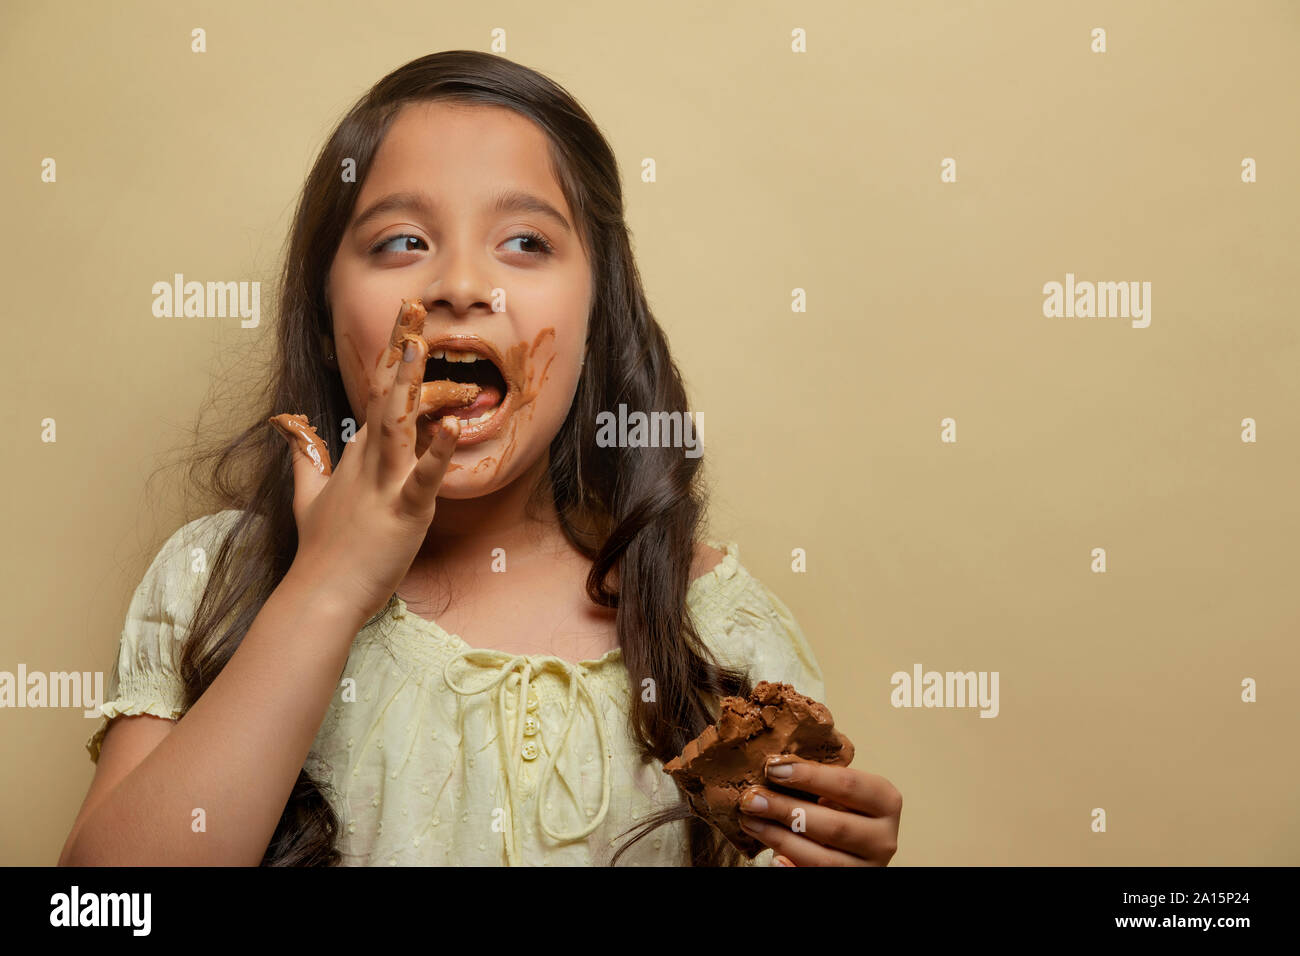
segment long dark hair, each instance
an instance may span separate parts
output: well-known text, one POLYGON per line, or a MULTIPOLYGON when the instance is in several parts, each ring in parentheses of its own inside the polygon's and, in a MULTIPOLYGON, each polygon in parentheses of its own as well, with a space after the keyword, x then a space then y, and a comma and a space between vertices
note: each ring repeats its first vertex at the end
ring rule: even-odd
MULTIPOLYGON (((592 307, 584 368, 568 415, 549 448, 549 467, 531 491, 530 503, 550 496, 565 534, 592 563, 585 589, 593 603, 615 609, 618 639, 633 690, 631 722, 644 762, 670 760, 716 716, 719 695, 750 693, 748 674, 720 667, 694 629, 685 604, 695 543, 705 504, 698 459, 671 448, 596 448, 596 415, 624 403, 631 409, 687 412, 686 392, 662 330, 648 307, 629 241, 617 162, 596 124, 565 90, 541 74, 497 55, 456 49, 420 57, 385 76, 351 109, 324 145, 306 181, 294 218, 279 279, 277 349, 249 425, 233 439, 202 449, 191 461, 189 481, 206 495, 206 505, 243 511, 212 561, 208 585, 194 615, 180 665, 188 711, 231 658, 266 599, 286 574, 297 550, 292 471, 283 439, 266 424, 268 416, 284 412, 304 413, 327 444, 334 463, 343 455, 342 421, 353 414, 339 374, 321 359, 320 335, 331 331, 325 291, 327 274, 374 156, 399 108, 414 102, 444 100, 510 108, 536 123, 549 136, 551 168, 575 216, 593 271, 592 307), (655 700, 645 701, 639 691, 646 677, 654 679, 655 700), (356 182, 344 181, 341 171, 345 160, 355 161, 356 182)), ((303 769, 264 856, 263 865, 336 865, 339 822, 319 783, 303 769)), ((687 819, 690 865, 737 865, 739 852, 690 812, 681 792, 681 801, 642 821, 611 862, 656 827, 687 819)))

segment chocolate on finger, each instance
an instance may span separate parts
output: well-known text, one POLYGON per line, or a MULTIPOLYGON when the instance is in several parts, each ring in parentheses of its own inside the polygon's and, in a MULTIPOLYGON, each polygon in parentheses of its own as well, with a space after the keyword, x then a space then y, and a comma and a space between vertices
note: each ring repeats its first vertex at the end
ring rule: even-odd
POLYGON ((443 410, 447 410, 472 404, 482 390, 478 384, 453 382, 449 380, 437 380, 423 383, 420 401, 420 415, 426 415, 443 410))
MULTIPOLYGON (((427 416, 472 404, 483 389, 477 384, 456 382, 448 380, 437 380, 423 383, 419 391, 417 417, 427 416)), ((424 342, 423 327, 427 313, 420 301, 403 299, 401 311, 389 343, 387 368, 401 360, 407 344, 411 342, 424 342)), ((412 410, 408 404, 408 412, 412 410)))
POLYGON ((269 418, 269 423, 279 431, 281 435, 299 448, 309 459, 321 474, 327 477, 333 473, 328 449, 306 417, 306 415, 283 413, 269 418))
POLYGON ((423 340, 423 327, 427 313, 420 301, 403 299, 399 317, 391 336, 385 367, 390 368, 396 363, 401 361, 407 342, 413 339, 423 340))

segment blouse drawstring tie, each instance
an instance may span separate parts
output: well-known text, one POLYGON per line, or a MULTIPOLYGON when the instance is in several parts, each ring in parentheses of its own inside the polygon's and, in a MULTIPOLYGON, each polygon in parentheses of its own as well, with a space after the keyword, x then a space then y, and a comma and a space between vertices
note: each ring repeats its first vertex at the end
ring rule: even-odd
MULTIPOLYGON (((549 750, 538 788, 538 816, 541 829, 552 839, 562 842, 578 840, 591 834, 605 818, 610 803, 612 754, 609 749, 606 721, 582 668, 558 657, 538 655, 539 672, 548 668, 560 671, 568 677, 568 702, 566 719, 558 744, 549 750), (562 751, 577 714, 577 698, 579 690, 585 695, 595 721, 601 750, 602 801, 599 811, 584 827, 571 833, 558 832, 548 821, 546 815, 546 787, 553 772, 558 776, 555 759, 562 751)), ((497 686, 498 738, 501 742, 500 753, 505 766, 509 795, 506 822, 507 830, 506 848, 508 866, 519 865, 521 852, 515 815, 516 778, 521 769, 526 708, 531 678, 534 672, 534 659, 524 655, 512 655, 489 649, 468 649, 457 654, 445 663, 443 675, 447 686, 456 693, 469 696, 487 692, 497 686), (467 689, 453 681, 449 671, 459 661, 488 665, 498 664, 496 676, 481 687, 467 689), (505 731, 507 725, 506 704, 510 691, 507 680, 515 671, 520 673, 516 712, 518 717, 513 742, 507 742, 505 731)))

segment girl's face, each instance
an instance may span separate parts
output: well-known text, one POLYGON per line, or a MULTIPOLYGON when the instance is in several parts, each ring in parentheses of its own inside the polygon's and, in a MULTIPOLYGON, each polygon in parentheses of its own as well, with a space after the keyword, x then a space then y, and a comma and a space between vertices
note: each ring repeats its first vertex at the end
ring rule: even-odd
MULTIPOLYGON (((577 387, 586 341, 592 282, 589 262, 578 238, 576 222, 550 169, 547 136, 527 118, 505 108, 433 102, 405 105, 394 119, 361 189, 329 274, 327 290, 340 373, 358 426, 364 422, 371 379, 381 358, 386 358, 402 299, 420 299, 428 311, 422 333, 431 346, 425 380, 473 381, 483 386, 479 405, 458 410, 463 432, 438 494, 448 498, 474 498, 510 484, 544 455, 567 415, 577 387), (467 352, 479 355, 476 362, 446 361, 465 358, 467 352), (480 426, 465 422, 492 411, 480 426)), ((435 419, 428 415, 417 422, 417 454, 427 449, 435 419)))

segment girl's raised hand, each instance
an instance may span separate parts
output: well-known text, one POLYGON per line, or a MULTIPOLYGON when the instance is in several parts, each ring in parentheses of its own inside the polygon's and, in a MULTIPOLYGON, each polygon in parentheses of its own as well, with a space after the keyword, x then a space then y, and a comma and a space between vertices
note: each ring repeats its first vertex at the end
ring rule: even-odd
POLYGON ((293 509, 298 532, 298 549, 289 573, 312 593, 363 622, 384 608, 407 572, 426 535, 435 512, 436 497, 460 433, 459 419, 448 414, 438 422, 425 449, 417 439, 418 415, 436 410, 420 403, 427 354, 427 343, 412 325, 404 303, 386 353, 379 358, 371 375, 366 418, 331 474, 323 444, 315 453, 299 427, 286 428, 283 415, 270 421, 290 443, 294 485, 293 509))

